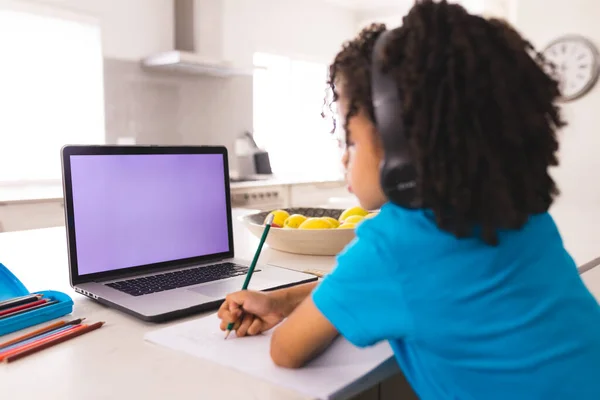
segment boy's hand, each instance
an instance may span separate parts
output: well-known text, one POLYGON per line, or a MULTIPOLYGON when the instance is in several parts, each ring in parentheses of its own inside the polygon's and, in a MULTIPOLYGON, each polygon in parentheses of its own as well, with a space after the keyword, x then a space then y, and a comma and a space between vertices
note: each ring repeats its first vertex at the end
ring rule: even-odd
POLYGON ((218 316, 221 320, 220 329, 225 331, 230 322, 234 322, 234 329, 238 337, 257 335, 272 328, 284 319, 284 313, 275 297, 267 293, 252 291, 240 291, 228 295, 218 311, 218 316))

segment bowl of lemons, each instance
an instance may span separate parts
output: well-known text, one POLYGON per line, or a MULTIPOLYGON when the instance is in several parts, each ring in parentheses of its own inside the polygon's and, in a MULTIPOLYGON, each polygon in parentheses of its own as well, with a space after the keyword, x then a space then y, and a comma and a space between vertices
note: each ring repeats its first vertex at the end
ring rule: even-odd
POLYGON ((363 220, 374 217, 378 212, 370 212, 360 207, 353 207, 346 209, 311 208, 293 208, 259 212, 247 215, 241 218, 245 225, 256 237, 260 238, 264 230, 266 219, 272 213, 274 217, 273 224, 265 242, 273 249, 294 254, 326 256, 334 256, 343 250, 355 237, 354 230, 363 220))

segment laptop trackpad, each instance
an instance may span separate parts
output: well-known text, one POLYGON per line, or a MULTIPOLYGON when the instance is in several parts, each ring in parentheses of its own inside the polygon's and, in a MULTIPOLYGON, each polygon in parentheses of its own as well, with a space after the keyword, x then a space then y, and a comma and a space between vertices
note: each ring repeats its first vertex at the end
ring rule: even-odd
POLYGON ((235 292, 240 290, 244 279, 232 279, 230 280, 224 281, 207 285, 199 286, 188 289, 193 292, 201 294, 209 297, 221 299, 225 297, 227 294, 235 292))
MULTIPOLYGON (((205 285, 193 287, 187 290, 206 296, 221 299, 225 298, 227 294, 240 291, 246 276, 241 276, 223 281, 205 285)), ((276 286, 280 282, 274 282, 261 274, 252 277, 249 287, 250 290, 264 290, 276 286)))

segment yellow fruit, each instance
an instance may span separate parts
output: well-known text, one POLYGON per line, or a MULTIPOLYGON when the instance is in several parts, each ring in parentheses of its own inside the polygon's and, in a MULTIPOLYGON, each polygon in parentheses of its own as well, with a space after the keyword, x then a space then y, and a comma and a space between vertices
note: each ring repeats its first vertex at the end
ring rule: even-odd
POLYGON ((324 229, 331 229, 331 224, 328 222, 320 218, 308 218, 297 228, 300 229, 309 230, 324 229))
POLYGON ((365 215, 365 219, 369 219, 374 217, 378 215, 378 212, 374 212, 376 213, 369 213, 366 217, 365 215))
POLYGON ((331 227, 335 229, 335 228, 339 227, 340 223, 339 221, 333 218, 329 217, 322 217, 322 219, 330 223, 331 227))
MULTIPOLYGON (((274 210, 276 211, 272 211, 269 215, 273 214, 274 215, 274 219, 272 225, 273 227, 277 227, 279 228, 283 227, 285 220, 289 217, 289 213, 283 210, 274 210)), ((267 216, 264 223, 266 224, 266 222, 269 216, 267 216)))
POLYGON ((339 220, 341 222, 345 221, 348 217, 356 215, 364 217, 365 216, 369 214, 369 212, 360 207, 353 207, 348 209, 347 209, 340 215, 339 220))
POLYGON ((307 218, 304 216, 299 214, 296 214, 289 216, 285 221, 283 225, 284 228, 289 229, 297 229, 307 218))
POLYGON ((358 215, 352 215, 344 220, 344 224, 345 223, 357 224, 363 220, 364 220, 365 217, 358 215))
POLYGON ((354 229, 356 225, 352 223, 343 223, 336 229, 354 229))

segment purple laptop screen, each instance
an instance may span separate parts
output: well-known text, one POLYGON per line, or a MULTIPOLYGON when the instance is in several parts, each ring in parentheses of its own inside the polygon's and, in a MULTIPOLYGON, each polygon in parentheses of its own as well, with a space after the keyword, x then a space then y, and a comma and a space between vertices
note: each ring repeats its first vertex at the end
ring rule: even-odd
POLYGON ((79 275, 84 275, 156 263, 225 252, 229 252, 228 211, 226 199, 223 156, 211 154, 180 154, 176 155, 79 155, 70 157, 76 245, 79 275))

